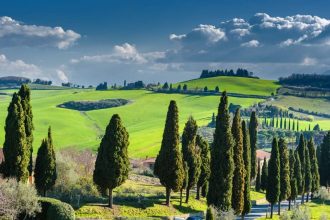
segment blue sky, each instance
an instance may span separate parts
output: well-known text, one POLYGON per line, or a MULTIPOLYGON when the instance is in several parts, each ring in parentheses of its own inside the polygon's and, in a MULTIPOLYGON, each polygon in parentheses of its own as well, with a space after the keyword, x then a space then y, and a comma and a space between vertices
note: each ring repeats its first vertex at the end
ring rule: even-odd
POLYGON ((68 81, 83 84, 96 84, 103 81, 111 83, 121 83, 125 80, 132 81, 141 79, 147 82, 177 81, 197 77, 202 69, 232 68, 245 67, 263 77, 274 78, 296 72, 323 72, 330 69, 330 60, 326 57, 330 49, 330 18, 328 14, 330 2, 322 1, 293 0, 287 1, 250 0, 225 1, 169 0, 165 1, 155 0, 123 0, 119 1, 103 0, 72 0, 42 1, 31 0, 29 1, 7 1, 0 7, 0 76, 13 75, 50 79, 57 83, 68 81))

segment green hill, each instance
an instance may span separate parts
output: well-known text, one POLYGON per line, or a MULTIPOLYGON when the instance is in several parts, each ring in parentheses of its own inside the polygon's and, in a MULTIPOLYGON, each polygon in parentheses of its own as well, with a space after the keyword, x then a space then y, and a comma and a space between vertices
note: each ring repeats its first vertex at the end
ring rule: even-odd
POLYGON ((174 84, 174 89, 180 84, 182 85, 187 83, 188 89, 203 89, 206 85, 209 90, 214 90, 216 86, 219 86, 220 91, 226 90, 231 93, 235 93, 253 95, 258 95, 269 96, 273 93, 275 93, 277 88, 281 86, 276 82, 278 81, 252 78, 238 77, 219 76, 217 77, 205 78, 186 81, 174 84))
MULTIPOLYGON (((155 156, 158 152, 160 145, 166 115, 169 102, 173 99, 177 101, 179 109, 180 119, 180 130, 182 131, 184 124, 191 114, 197 119, 199 125, 206 125, 211 119, 212 112, 216 112, 219 101, 219 97, 215 96, 195 96, 179 94, 165 94, 155 93, 144 90, 131 90, 127 91, 121 90, 97 91, 93 90, 69 89, 65 90, 32 90, 32 105, 34 117, 35 130, 34 135, 34 153, 47 133, 47 127, 51 124, 56 149, 68 147, 85 148, 89 148, 96 150, 100 142, 100 137, 104 134, 104 130, 113 113, 119 113, 130 135, 129 157, 138 157, 155 156), (107 99, 117 99, 119 98, 131 101, 129 104, 120 107, 83 112, 62 108, 56 107, 64 102, 73 101, 89 101, 107 99)), ((3 129, 8 107, 11 97, 7 95, 0 95, 0 127, 3 129)), ((247 106, 259 102, 261 99, 239 98, 230 97, 229 101, 243 106, 247 106)), ((4 129, 0 134, 0 143, 4 142, 4 129)), ((13 90, 3 90, 7 93, 13 93, 13 90)))

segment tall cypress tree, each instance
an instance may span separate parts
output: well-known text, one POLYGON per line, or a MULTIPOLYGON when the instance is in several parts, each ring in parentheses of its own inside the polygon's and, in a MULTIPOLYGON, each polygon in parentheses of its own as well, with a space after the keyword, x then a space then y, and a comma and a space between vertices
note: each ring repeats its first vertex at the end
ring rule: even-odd
POLYGON ((305 174, 306 162, 306 158, 305 153, 306 155, 306 146, 304 138, 304 137, 301 133, 300 137, 299 144, 296 150, 298 151, 301 167, 301 173, 303 181, 302 182, 302 189, 301 193, 302 197, 302 203, 304 202, 305 186, 305 174))
POLYGON ((180 208, 182 205, 182 200, 183 194, 183 190, 187 188, 189 179, 189 169, 188 164, 185 160, 184 165, 184 180, 180 189, 180 208))
POLYGON ((184 130, 182 136, 182 146, 183 162, 187 162, 189 173, 188 181, 186 189, 186 203, 188 203, 189 199, 189 193, 191 188, 196 185, 197 182, 200 174, 201 159, 200 158, 199 151, 197 150, 196 143, 197 130, 198 128, 197 124, 193 117, 189 117, 188 121, 186 122, 184 130))
POLYGON ((268 171, 268 166, 266 157, 265 156, 262 168, 261 181, 261 190, 266 191, 267 187, 268 171))
POLYGON ((280 209, 281 207, 280 202, 285 200, 288 199, 291 193, 290 177, 290 173, 289 154, 287 144, 283 138, 280 138, 279 140, 279 144, 280 164, 280 192, 278 208, 278 213, 280 216, 280 209))
POLYGON ((40 147, 38 150, 35 167, 34 171, 35 185, 38 191, 41 195, 46 196, 46 191, 50 189, 54 185, 57 178, 56 163, 56 158, 54 149, 53 144, 51 132, 51 128, 49 126, 48 133, 48 137, 45 139, 43 139, 40 147))
POLYGON ((312 137, 308 143, 308 147, 310 159, 311 171, 311 190, 312 194, 311 195, 311 199, 313 199, 313 194, 319 189, 320 185, 320 179, 318 163, 314 142, 312 137))
POLYGON ((286 131, 287 127, 287 119, 285 117, 284 122, 284 128, 286 131))
POLYGON ((244 206, 244 188, 245 172, 243 154, 243 138, 242 123, 240 115, 240 111, 238 108, 235 113, 235 114, 232 125, 232 134, 234 139, 233 158, 235 162, 234 174, 233 179, 233 184, 232 203, 232 207, 236 214, 241 214, 243 210, 244 206))
POLYGON ((254 110, 251 114, 249 128, 250 139, 251 155, 251 179, 253 179, 256 177, 257 167, 256 153, 257 147, 257 134, 258 122, 255 111, 254 110))
POLYGON ((268 165, 268 175, 267 186, 266 197, 267 201, 271 204, 271 219, 273 216, 273 206, 279 201, 280 191, 280 162, 279 151, 278 142, 276 138, 274 138, 273 141, 272 145, 271 156, 268 165))
POLYGON ((170 204, 170 198, 171 190, 178 191, 182 185, 184 178, 184 171, 182 155, 179 148, 180 140, 179 141, 178 109, 175 101, 172 100, 169 105, 161 146, 160 150, 157 156, 154 168, 154 174, 159 178, 161 183, 166 189, 166 205, 169 206, 170 204))
POLYGON ((105 134, 102 139, 99 147, 97 156, 95 164, 95 169, 93 175, 93 179, 96 185, 103 189, 105 188, 109 190, 109 207, 112 208, 113 204, 113 189, 119 186, 125 182, 128 177, 130 166, 128 155, 129 136, 118 114, 114 114, 111 119, 106 129, 105 134))
POLYGON ((309 151, 308 146, 307 148, 308 143, 306 143, 305 150, 305 182, 306 202, 307 201, 308 203, 309 199, 309 194, 311 190, 312 184, 312 180, 311 167, 309 151))
POLYGON ((289 155, 290 171, 290 187, 291 189, 290 194, 288 200, 289 202, 289 206, 288 208, 290 211, 291 207, 291 202, 295 200, 298 194, 297 183, 297 181, 295 173, 296 160, 295 157, 294 152, 291 148, 289 155))
POLYGON ((280 124, 280 128, 283 129, 283 117, 281 115, 280 124))
POLYGON ((232 181, 234 168, 233 153, 233 140, 230 127, 230 115, 228 109, 228 100, 227 93, 224 91, 222 94, 221 100, 219 105, 213 144, 213 147, 211 151, 211 173, 209 183, 209 189, 207 197, 207 201, 208 205, 213 205, 219 208, 224 211, 231 209, 232 191, 232 181))
POLYGON ((3 147, 4 158, 3 171, 5 177, 15 177, 19 181, 25 182, 28 178, 29 173, 28 168, 30 156, 30 149, 28 149, 26 142, 26 136, 25 127, 24 123, 25 119, 24 111, 21 104, 21 100, 20 96, 16 93, 14 93, 10 104, 8 108, 8 113, 5 124, 5 139, 3 147))
POLYGON ((257 170, 257 174, 255 186, 255 190, 258 192, 260 192, 261 188, 261 167, 260 160, 258 160, 257 170))
POLYGON ((29 176, 33 175, 32 174, 33 168, 33 160, 32 156, 33 152, 33 144, 32 146, 33 140, 33 132, 34 128, 33 121, 32 107, 30 103, 31 98, 31 94, 30 89, 27 85, 23 84, 20 89, 18 93, 21 99, 21 103, 24 113, 24 123, 25 127, 26 139, 27 148, 30 149, 29 158, 29 164, 28 168, 29 172, 29 176))
POLYGON ((329 130, 323 139, 323 141, 321 145, 320 160, 320 175, 321 185, 326 187, 330 185, 330 144, 330 132, 329 130))
POLYGON ((246 123, 243 119, 242 125, 243 137, 243 155, 245 172, 244 191, 244 206, 242 214, 243 216, 247 214, 251 211, 251 206, 252 206, 251 202, 250 193, 250 187, 251 187, 250 183, 251 165, 251 155, 250 142, 246 123))
POLYGON ((299 153, 296 150, 295 155, 295 165, 294 170, 295 176, 297 183, 297 190, 298 194, 302 194, 304 189, 303 186, 304 185, 304 181, 301 171, 301 165, 299 153))
POLYGON ((209 145, 207 141, 203 139, 200 135, 197 135, 196 139, 196 143, 200 150, 201 164, 201 170, 199 178, 197 182, 197 192, 196 199, 200 200, 200 191, 203 186, 208 182, 210 175, 210 154, 209 145))

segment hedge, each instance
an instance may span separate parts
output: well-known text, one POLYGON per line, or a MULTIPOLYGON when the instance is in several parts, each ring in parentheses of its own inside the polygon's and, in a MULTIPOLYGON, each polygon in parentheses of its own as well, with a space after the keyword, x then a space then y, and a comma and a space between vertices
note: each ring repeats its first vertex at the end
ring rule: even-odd
POLYGON ((46 220, 75 220, 75 214, 74 210, 71 205, 68 204, 56 199, 43 197, 39 199, 42 208, 42 212, 37 215, 35 219, 46 220))

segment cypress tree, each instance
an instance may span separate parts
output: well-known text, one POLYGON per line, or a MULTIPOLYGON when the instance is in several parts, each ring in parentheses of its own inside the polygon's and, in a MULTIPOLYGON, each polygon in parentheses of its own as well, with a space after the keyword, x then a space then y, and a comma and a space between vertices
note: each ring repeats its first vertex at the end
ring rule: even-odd
POLYGON ((201 170, 199 178, 197 182, 197 192, 196 199, 200 200, 200 191, 203 186, 208 182, 210 175, 210 152, 208 142, 205 140, 199 135, 197 135, 196 139, 196 143, 200 150, 201 166, 201 170))
POLYGON ((182 200, 183 194, 183 190, 187 188, 189 179, 189 168, 187 162, 184 162, 184 180, 180 189, 180 208, 182 205, 182 200))
POLYGON ((170 198, 171 190, 178 191, 182 185, 184 178, 184 172, 182 155, 179 148, 179 140, 178 109, 175 101, 172 100, 169 105, 163 136, 161 147, 156 159, 154 169, 154 174, 159 178, 161 183, 166 189, 166 205, 169 206, 170 204, 170 198))
POLYGON ((314 142, 312 138, 311 138, 308 143, 308 147, 310 159, 311 171, 311 190, 312 194, 311 195, 311 199, 313 199, 313 194, 319 189, 320 185, 320 179, 318 163, 314 142))
POLYGON ((242 123, 240 115, 240 111, 241 110, 237 109, 233 120, 232 127, 232 132, 234 140, 233 156, 235 163, 233 181, 232 203, 232 207, 236 214, 241 214, 243 210, 244 206, 244 186, 245 172, 243 154, 243 138, 242 123))
POLYGON ((260 192, 261 188, 261 169, 260 160, 258 160, 258 164, 257 169, 258 170, 256 179, 255 190, 258 192, 260 192))
POLYGON ((280 128, 283 129, 283 117, 281 115, 280 124, 280 128))
POLYGON ((297 182, 297 190, 298 194, 302 194, 303 193, 303 189, 304 181, 301 171, 301 165, 299 153, 296 150, 295 155, 295 166, 294 168, 295 178, 297 182))
POLYGON ((289 203, 289 206, 288 208, 290 211, 291 207, 291 201, 295 200, 298 194, 297 183, 297 181, 295 173, 296 160, 295 157, 294 152, 291 148, 289 155, 290 171, 290 187, 291 189, 290 194, 288 199, 289 203))
POLYGON ((324 138, 320 148, 321 149, 320 158, 320 175, 321 185, 326 187, 330 185, 330 168, 329 170, 330 164, 330 131, 328 131, 324 138))
POLYGON ((279 128, 279 118, 277 116, 276 121, 276 128, 279 128))
POLYGON ((207 201, 208 205, 213 205, 217 207, 223 211, 227 211, 231 209, 232 191, 232 181, 234 168, 233 153, 233 140, 230 127, 230 115, 228 109, 228 100, 227 93, 224 91, 222 94, 221 100, 219 105, 215 131, 213 145, 211 152, 211 173, 209 183, 209 188, 207 197, 207 201))
POLYGON ((309 151, 308 146, 307 148, 308 142, 305 147, 305 165, 305 191, 307 195, 306 196, 306 202, 310 201, 309 200, 309 194, 311 190, 312 184, 312 180, 311 167, 309 151))
POLYGON ((250 193, 250 189, 251 185, 250 184, 251 164, 251 155, 250 142, 247 127, 245 121, 242 122, 243 140, 243 155, 245 172, 244 191, 244 206, 242 214, 243 216, 247 214, 251 211, 251 206, 252 206, 251 202, 250 193))
POLYGON ((24 113, 24 123, 26 136, 26 140, 27 148, 30 150, 29 155, 29 164, 28 168, 29 172, 29 176, 33 175, 32 174, 33 168, 33 160, 32 156, 33 152, 33 148, 32 144, 33 142, 33 132, 34 128, 33 121, 32 107, 30 103, 31 98, 31 94, 30 89, 27 85, 23 84, 20 89, 18 93, 21 99, 21 103, 24 113))
POLYGON ((291 130, 291 119, 289 118, 288 130, 291 130))
POLYGON ((208 190, 209 186, 209 182, 207 181, 203 186, 201 190, 201 194, 203 198, 204 196, 204 198, 207 197, 208 190))
POLYGON ((280 212, 281 204, 280 206, 281 201, 288 199, 291 193, 290 178, 290 173, 289 154, 287 144, 283 138, 280 138, 279 140, 279 144, 280 164, 280 192, 278 208, 278 213, 280 216, 280 212))
POLYGON ((28 168, 30 157, 30 149, 28 149, 26 141, 26 136, 25 127, 24 123, 25 119, 24 111, 21 104, 21 100, 20 96, 16 93, 14 93, 10 104, 8 108, 8 113, 5 124, 5 139, 3 147, 4 161, 2 166, 3 172, 5 177, 15 177, 19 181, 25 182, 28 178, 29 173, 28 168))
POLYGON ((106 129, 105 134, 102 139, 99 147, 97 156, 95 164, 95 169, 93 175, 93 179, 96 185, 97 185, 102 189, 109 189, 109 207, 112 208, 113 204, 113 189, 114 189, 124 183, 128 177, 130 166, 128 155, 129 136, 118 114, 114 114, 111 119, 106 129))
POLYGON ((299 144, 296 150, 298 151, 301 167, 302 183, 302 189, 301 193, 302 197, 302 203, 304 203, 305 185, 305 177, 306 159, 306 155, 305 157, 306 151, 306 146, 304 138, 304 137, 301 133, 300 137, 299 144))
POLYGON ((57 178, 56 163, 56 158, 54 149, 53 144, 51 132, 51 128, 49 126, 48 133, 48 137, 45 139, 43 139, 40 147, 38 150, 35 167, 34 172, 35 184, 36 188, 41 195, 46 196, 46 191, 50 189, 54 185, 57 178))
POLYGON ((197 131, 198 127, 196 121, 191 117, 190 116, 187 122, 186 122, 184 130, 182 136, 182 147, 183 161, 188 163, 187 164, 189 169, 189 174, 188 181, 186 189, 186 203, 188 203, 189 199, 189 193, 191 188, 197 183, 200 173, 201 160, 200 157, 199 153, 196 147, 196 141, 197 131))
POLYGON ((297 119, 296 128, 297 126, 297 131, 300 131, 299 125, 299 121, 297 119))
POLYGON ((266 157, 265 156, 262 168, 261 181, 261 190, 266 191, 267 187, 268 171, 268 166, 266 157))
POLYGON ((212 208, 210 207, 208 207, 206 213, 206 220, 215 220, 214 212, 212 208))
POLYGON ((285 117, 284 122, 284 128, 286 131, 287 127, 287 119, 285 117))
POLYGON ((256 155, 257 145, 257 133, 258 123, 255 110, 253 111, 250 118, 249 130, 250 138, 251 156, 251 179, 253 179, 256 177, 257 167, 256 155))
POLYGON ((293 123, 292 130, 295 131, 296 130, 295 126, 295 122, 293 118, 293 122, 291 123, 293 123))
POLYGON ((271 219, 273 216, 273 205, 279 201, 280 191, 280 160, 279 153, 278 142, 276 138, 274 138, 273 141, 272 145, 271 156, 268 165, 268 175, 267 186, 266 197, 267 201, 271 204, 271 219))

